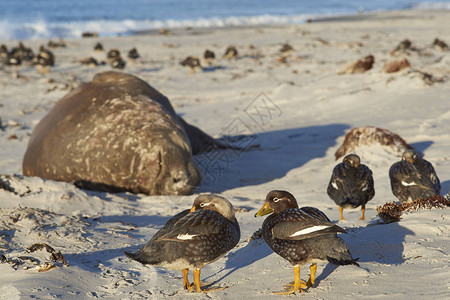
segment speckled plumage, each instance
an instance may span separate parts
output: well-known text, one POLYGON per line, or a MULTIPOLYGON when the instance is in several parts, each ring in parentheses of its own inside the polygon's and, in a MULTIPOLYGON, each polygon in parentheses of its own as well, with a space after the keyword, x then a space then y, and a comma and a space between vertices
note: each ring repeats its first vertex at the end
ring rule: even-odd
POLYGON ((215 59, 215 53, 212 51, 208 49, 206 49, 204 53, 204 58, 207 59, 215 59))
POLYGON ((208 49, 206 49, 204 53, 203 59, 204 58, 207 64, 211 66, 214 62, 215 58, 215 53, 212 51, 208 49))
POLYGON ((41 46, 39 50, 38 54, 36 57, 36 63, 37 65, 46 66, 53 66, 54 64, 54 54, 49 50, 42 46, 41 46))
POLYGON ((301 208, 289 208, 278 214, 273 214, 266 218, 263 224, 263 236, 268 245, 279 255, 290 262, 293 265, 303 265, 309 262, 328 261, 334 264, 341 265, 351 264, 353 260, 344 241, 336 235, 336 232, 345 232, 345 230, 338 226, 333 224, 321 211, 313 207, 303 207, 301 208), (296 237, 288 237, 294 233, 315 226, 327 226, 327 228, 304 235, 296 237), (283 235, 276 231, 281 226, 289 227, 292 233, 283 235))
POLYGON ((132 59, 136 59, 140 58, 140 56, 136 48, 131 48, 133 49, 129 50, 128 54, 128 58, 132 59))
POLYGON ((120 50, 119 50, 115 48, 108 51, 107 56, 107 60, 110 61, 111 61, 121 56, 120 50))
POLYGON ((293 289, 279 294, 288 294, 297 292, 301 292, 301 288, 310 287, 314 285, 316 263, 321 262, 329 262, 338 265, 345 265, 352 264, 357 265, 357 259, 353 259, 345 242, 337 236, 336 232, 345 232, 345 230, 331 222, 323 212, 313 207, 306 207, 298 208, 298 205, 293 195, 285 191, 272 191, 267 195, 265 204, 255 216, 260 216, 271 213, 265 220, 262 227, 263 238, 273 251, 291 263, 294 267, 294 271, 296 278, 293 289), (311 277, 307 284, 301 284, 300 279, 300 266, 311 262, 311 277))
POLYGON ((372 172, 366 165, 360 163, 360 157, 354 154, 350 154, 344 157, 343 162, 336 165, 333 170, 327 190, 329 196, 336 204, 342 208, 355 208, 361 206, 365 208, 366 203, 374 197, 375 193, 372 172))
POLYGON ((236 58, 238 55, 238 51, 235 46, 231 46, 227 47, 227 48, 225 52, 224 57, 228 59, 236 58))
POLYGON ((187 66, 191 68, 191 74, 193 74, 197 68, 200 69, 202 69, 202 67, 198 58, 198 57, 189 56, 184 59, 184 60, 180 62, 180 65, 185 66, 187 66))
POLYGON ((389 175, 391 182, 391 188, 394 195, 402 202, 411 202, 419 198, 425 199, 433 196, 440 195, 440 181, 431 163, 419 157, 419 156, 414 150, 408 150, 404 152, 401 161, 394 163, 389 170, 389 175))
POLYGON ((54 52, 52 52, 41 45, 38 53, 34 59, 33 60, 34 65, 36 66, 37 72, 41 72, 41 68, 44 74, 48 72, 47 67, 49 71, 53 65, 54 67, 55 61, 55 57, 53 53, 54 52))
POLYGON ((148 264, 166 267, 176 260, 181 259, 186 260, 186 265, 181 264, 181 268, 170 268, 180 270, 187 268, 202 268, 207 264, 212 262, 220 258, 236 245, 239 240, 239 227, 237 223, 232 223, 217 212, 204 209, 191 212, 187 210, 180 212, 167 222, 163 228, 155 234, 151 240, 142 248, 133 254, 132 258, 144 264, 148 264), (176 238, 180 235, 197 235, 191 239, 181 240, 176 238))
POLYGON ((135 253, 126 253, 127 256, 141 263, 164 267, 172 270, 201 269, 206 265, 215 261, 223 256, 237 244, 240 238, 240 229, 234 214, 233 206, 224 198, 213 195, 201 195, 194 202, 193 209, 182 211, 169 220, 162 229, 157 232, 148 243, 135 253))
POLYGON ((120 57, 122 56, 118 56, 118 57, 113 58, 110 62, 111 67, 115 69, 124 69, 126 65, 126 62, 120 57))
POLYGON ((104 50, 103 45, 99 42, 97 42, 94 47, 94 50, 97 51, 102 51, 104 50))

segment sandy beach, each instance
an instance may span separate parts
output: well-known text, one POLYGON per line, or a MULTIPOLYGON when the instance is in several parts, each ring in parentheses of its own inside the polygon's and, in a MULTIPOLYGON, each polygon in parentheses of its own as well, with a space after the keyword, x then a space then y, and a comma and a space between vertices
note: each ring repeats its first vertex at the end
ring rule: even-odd
MULTIPOLYGON (((399 135, 433 164, 440 179, 442 196, 450 192, 450 51, 431 46, 436 38, 450 44, 449 11, 424 11, 406 10, 321 20, 295 25, 174 30, 164 35, 155 32, 131 36, 67 39, 65 48, 52 49, 57 61, 49 74, 38 74, 33 66, 21 65, 18 78, 13 77, 13 70, 5 66, 0 69, 0 175, 13 187, 14 193, 0 188, 0 255, 22 264, 0 263, 0 299, 88 299, 92 298, 133 299, 272 299, 279 298, 271 293, 294 279, 291 265, 267 246, 263 239, 247 241, 261 226, 264 218, 253 218, 271 189, 289 190, 302 206, 315 206, 349 232, 340 235, 347 243, 354 257, 359 257, 360 267, 319 264, 316 285, 298 297, 305 299, 448 299, 450 295, 450 221, 447 210, 437 209, 420 211, 404 215, 399 223, 382 224, 375 207, 397 200, 391 192, 388 170, 401 157, 380 145, 359 148, 355 151, 374 173, 375 197, 367 204, 366 221, 359 220, 360 210, 345 210, 347 220, 339 222, 339 209, 325 192, 333 169, 336 164, 335 154, 350 129, 361 126, 374 126, 387 129, 399 135), (216 138, 231 135, 244 135, 241 146, 260 145, 243 151, 221 151, 211 156, 199 155, 193 158, 203 171, 203 181, 191 196, 157 196, 105 193, 78 189, 74 184, 22 177, 22 161, 32 130, 59 99, 97 73, 113 69, 108 64, 91 68, 80 63, 83 58, 94 57, 99 61, 106 60, 106 52, 113 48, 119 49, 127 62, 124 72, 138 76, 169 98, 177 113, 187 121, 216 138), (198 193, 215 193, 228 199, 240 209, 236 216, 241 226, 241 241, 226 256, 202 269, 202 279, 229 288, 206 294, 184 292, 180 272, 144 266, 124 256, 124 251, 134 251, 147 242, 170 217, 191 206, 198 193), (39 273, 37 265, 50 261, 47 251, 26 252, 33 243, 46 243, 62 254, 68 265, 59 262, 49 271, 39 273), (202 57, 206 48, 215 51, 215 65, 209 66, 201 59, 204 69, 191 75, 189 69, 179 64, 188 55, 202 57), (339 74, 347 65, 371 54, 375 60, 372 68, 362 73, 339 74), (392 73, 383 72, 384 64, 406 58, 411 67, 392 73), (240 53, 236 59, 228 60, 221 56, 229 45, 234 45, 240 53), (135 46, 142 57, 133 62, 126 58, 126 53, 135 46), (393 51, 404 39, 409 39, 413 45, 404 51, 393 51), (294 50, 284 57, 279 50, 287 42, 294 50), (101 41, 106 51, 94 52, 94 45, 101 41), (38 258, 38 263, 22 257, 38 258)), ((49 40, 22 41, 35 51, 49 40)), ((309 264, 301 269, 301 279, 308 280, 309 264)), ((10 48, 16 46, 18 41, 0 41, 10 48)))

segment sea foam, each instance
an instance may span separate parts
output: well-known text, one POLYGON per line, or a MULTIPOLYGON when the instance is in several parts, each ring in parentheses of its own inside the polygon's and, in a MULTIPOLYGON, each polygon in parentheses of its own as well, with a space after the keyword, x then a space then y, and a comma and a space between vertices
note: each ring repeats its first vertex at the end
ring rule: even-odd
POLYGON ((280 16, 267 14, 258 16, 244 17, 212 18, 201 18, 194 20, 175 20, 171 19, 167 20, 123 20, 119 21, 107 20, 76 22, 58 23, 48 22, 41 18, 36 20, 22 23, 17 23, 6 20, 0 21, 0 40, 17 40, 34 39, 57 38, 70 38, 81 37, 82 32, 96 32, 101 36, 127 35, 143 31, 165 28, 206 27, 220 27, 250 25, 275 24, 293 24, 305 22, 309 18, 313 18, 315 15, 300 15, 280 16))
MULTIPOLYGON (((346 5, 338 6, 332 1, 326 7, 314 6, 303 7, 302 14, 286 14, 288 7, 278 14, 262 14, 254 16, 235 16, 211 17, 207 10, 198 12, 197 17, 183 19, 171 18, 163 19, 171 11, 161 3, 161 20, 151 19, 145 19, 141 15, 141 19, 132 19, 128 18, 118 19, 111 18, 105 15, 103 19, 93 19, 89 17, 84 20, 69 18, 73 15, 65 13, 63 19, 50 18, 48 14, 38 12, 31 17, 19 16, 9 13, 0 18, 0 40, 50 39, 55 38, 80 38, 83 32, 95 32, 102 36, 130 35, 150 30, 191 27, 195 28, 202 27, 220 27, 254 25, 295 24, 304 22, 308 19, 357 14, 357 2, 350 1, 346 5), (209 17, 201 17, 204 15, 209 17)), ((379 11, 392 9, 407 8, 422 10, 439 9, 450 9, 450 2, 421 2, 408 5, 409 0, 403 1, 397 0, 390 4, 372 4, 358 9, 365 12, 372 11, 379 11)), ((235 10, 228 13, 239 13, 239 6, 235 10)))

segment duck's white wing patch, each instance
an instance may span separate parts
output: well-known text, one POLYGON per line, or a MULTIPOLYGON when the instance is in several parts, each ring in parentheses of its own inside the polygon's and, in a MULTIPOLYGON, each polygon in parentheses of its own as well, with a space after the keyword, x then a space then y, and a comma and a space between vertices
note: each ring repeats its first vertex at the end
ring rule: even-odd
POLYGON ((413 186, 417 184, 414 182, 410 182, 410 183, 403 181, 401 182, 403 186, 413 186))
POLYGON ((194 237, 198 235, 194 234, 192 235, 188 234, 179 234, 177 237, 177 239, 182 240, 190 240, 194 238, 194 237))
POLYGON ((332 226, 324 225, 319 225, 315 226, 300 230, 296 232, 289 236, 292 237, 299 236, 308 234, 314 232, 319 231, 330 227, 332 226))
POLYGON ((338 185, 337 187, 336 181, 332 181, 332 185, 337 191, 338 189, 338 185))

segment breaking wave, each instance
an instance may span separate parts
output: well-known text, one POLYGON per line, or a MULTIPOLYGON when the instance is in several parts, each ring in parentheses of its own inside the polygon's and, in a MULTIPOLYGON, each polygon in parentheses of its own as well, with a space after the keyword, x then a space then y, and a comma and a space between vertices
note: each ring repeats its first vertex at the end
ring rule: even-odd
MULTIPOLYGON (((302 23, 311 18, 319 18, 335 16, 350 15, 357 12, 348 9, 328 9, 334 13, 325 14, 304 14, 282 15, 265 14, 256 16, 237 16, 190 19, 180 20, 171 19, 165 20, 92 20, 56 22, 46 19, 41 15, 32 19, 24 21, 6 17, 0 20, 0 40, 15 40, 38 39, 63 38, 80 38, 83 32, 95 32, 102 36, 130 35, 150 30, 192 27, 219 27, 253 25, 290 24, 295 24, 302 23)), ((409 5, 409 8, 421 10, 440 9, 450 9, 450 2, 421 2, 413 5, 409 5)), ((370 8, 374 11, 374 6, 370 8)))
POLYGON ((195 20, 166 20, 162 21, 154 20, 125 20, 119 21, 105 20, 76 22, 60 23, 54 23, 41 19, 29 22, 14 23, 8 20, 0 21, 0 40, 17 40, 34 39, 57 38, 70 38, 81 37, 82 32, 95 32, 102 36, 128 35, 144 31, 164 28, 168 29, 173 28, 198 27, 220 27, 250 25, 275 24, 293 24, 305 22, 309 18, 315 17, 312 15, 293 15, 289 16, 261 15, 262 16, 242 17, 214 18, 202 18, 195 20))

